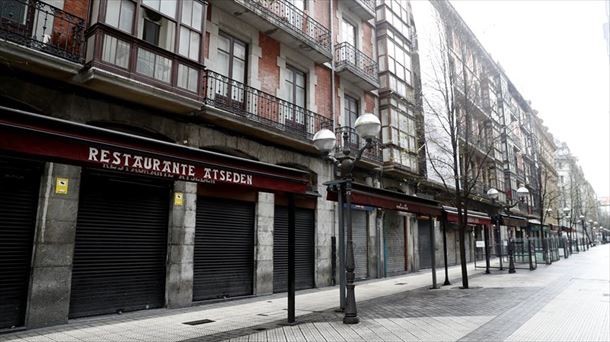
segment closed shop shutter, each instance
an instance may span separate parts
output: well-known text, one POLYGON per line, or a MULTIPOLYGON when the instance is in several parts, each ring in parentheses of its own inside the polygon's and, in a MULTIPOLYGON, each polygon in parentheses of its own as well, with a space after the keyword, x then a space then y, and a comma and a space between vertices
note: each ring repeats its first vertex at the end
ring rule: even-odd
POLYGON ((169 199, 170 188, 167 184, 150 183, 145 179, 94 174, 85 174, 82 179, 77 224, 73 267, 70 309, 70 317, 77 317, 116 312, 162 307, 164 303, 165 280, 166 276, 165 268, 167 244, 169 199))
POLYGON ((193 300, 197 301, 201 300, 249 295, 253 293, 254 227, 255 203, 224 199, 199 197, 197 203, 197 213, 194 258, 193 300))
POLYGON ((430 245, 431 241, 430 234, 430 222, 426 220, 418 220, 418 245, 420 260, 420 268, 428 268, 432 267, 431 256, 431 249, 430 245))
MULTIPOLYGON (((310 209, 295 208, 295 286, 297 290, 312 288, 315 286, 314 277, 315 251, 315 237, 314 210, 310 209)), ((287 291, 288 264, 288 207, 275 206, 273 261, 273 284, 274 292, 283 292, 287 291)))
POLYGON ((32 247, 34 236, 40 181, 40 169, 35 166, 7 159, 0 159, 0 329, 24 325, 24 321, 29 281, 32 247))
POLYGON ((353 244, 355 267, 355 278, 358 280, 362 280, 368 278, 368 235, 367 212, 362 210, 352 210, 352 224, 353 244))
POLYGON ((385 272, 386 276, 390 276, 404 273, 405 269, 405 245, 404 222, 404 217, 391 212, 387 212, 384 216, 384 258, 385 272))

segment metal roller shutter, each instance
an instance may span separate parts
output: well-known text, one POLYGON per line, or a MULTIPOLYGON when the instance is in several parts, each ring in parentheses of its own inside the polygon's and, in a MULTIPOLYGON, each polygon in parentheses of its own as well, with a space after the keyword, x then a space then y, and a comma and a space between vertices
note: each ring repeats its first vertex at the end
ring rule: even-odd
POLYGON ((362 280, 368 278, 368 237, 367 212, 362 210, 352 210, 352 226, 353 244, 355 267, 355 278, 358 280, 362 280))
POLYGON ((0 159, 0 329, 24 325, 24 321, 29 281, 32 250, 36 220, 40 181, 40 169, 35 166, 22 163, 16 161, 0 159))
POLYGON ((72 279, 70 310, 70 317, 78 317, 117 312, 162 307, 164 303, 165 281, 166 275, 165 268, 167 244, 169 199, 170 186, 153 184, 133 177, 117 178, 90 174, 84 176, 82 182, 77 223, 72 279))
POLYGON ((254 203, 223 199, 198 197, 197 210, 194 258, 193 300, 197 301, 201 300, 249 295, 253 294, 254 240, 254 203))
MULTIPOLYGON (((297 290, 313 288, 315 286, 314 277, 315 251, 315 238, 314 210, 310 209, 295 208, 295 285, 297 290)), ((274 230, 273 263, 273 292, 287 292, 288 264, 288 207, 276 206, 275 209, 274 230)))
POLYGON ((430 235, 430 225, 429 221, 422 220, 418 220, 418 246, 420 261, 420 268, 428 268, 432 267, 431 255, 430 251, 431 249, 430 242, 431 244, 430 235))
POLYGON ((404 222, 404 217, 391 212, 387 212, 384 216, 384 262, 386 276, 390 276, 404 273, 405 269, 405 245, 404 222))

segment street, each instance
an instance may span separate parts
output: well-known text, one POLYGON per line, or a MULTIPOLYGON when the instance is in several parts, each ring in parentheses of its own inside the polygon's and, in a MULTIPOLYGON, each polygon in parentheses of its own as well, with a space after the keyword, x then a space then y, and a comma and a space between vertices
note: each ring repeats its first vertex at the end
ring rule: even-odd
MULTIPOLYGON (((610 245, 602 245, 547 266, 541 264, 536 271, 520 270, 514 274, 495 270, 488 275, 470 265, 470 289, 460 289, 459 267, 450 268, 451 285, 435 290, 428 289, 431 277, 428 270, 397 277, 360 283, 356 287, 360 323, 356 325, 342 325, 342 314, 334 312, 339 290, 335 287, 297 292, 297 324, 291 326, 285 325, 286 305, 285 294, 279 294, 172 310, 162 309, 73 320, 66 325, 0 335, 0 341, 298 341, 610 341, 609 269, 610 245)), ((441 268, 438 274, 439 284, 445 279, 441 268)))

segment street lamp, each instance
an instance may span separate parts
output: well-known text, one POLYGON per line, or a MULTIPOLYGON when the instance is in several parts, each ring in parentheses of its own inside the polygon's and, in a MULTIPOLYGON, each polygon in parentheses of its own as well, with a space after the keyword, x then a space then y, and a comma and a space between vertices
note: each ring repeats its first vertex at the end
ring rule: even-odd
MULTIPOLYGON (((511 205, 501 206, 504 212, 508 215, 510 214, 510 209, 516 206, 521 202, 524 202, 529 194, 529 190, 522 186, 517 189, 517 193, 519 200, 511 205)), ((509 273, 515 273, 514 257, 513 250, 514 249, 512 237, 512 231, 509 231, 508 254, 509 252, 509 273)), ((487 192, 488 197, 495 203, 499 196, 499 191, 494 188, 490 188, 487 192)), ((499 214, 496 220, 496 229, 500 234, 499 214)), ((487 267, 486 273, 489 273, 488 268, 489 270, 489 257, 487 252, 487 261, 486 265, 487 267)), ((500 263, 502 260, 502 256, 500 252, 500 263)), ((501 242, 500 251, 502 250, 502 240, 501 242)))
MULTIPOLYGON (((334 133, 327 129, 323 129, 315 133, 313 140, 314 146, 326 157, 331 160, 340 171, 340 179, 327 183, 330 185, 338 185, 340 190, 338 195, 345 198, 345 207, 347 208, 345 220, 341 220, 344 226, 347 222, 347 258, 345 267, 346 275, 346 285, 347 291, 343 322, 345 324, 356 324, 360 321, 357 315, 357 310, 354 290, 355 268, 352 233, 351 210, 351 190, 353 178, 352 172, 356 163, 361 159, 363 152, 373 146, 373 139, 379 136, 381 124, 378 118, 370 112, 358 117, 354 124, 357 135, 366 141, 366 144, 359 149, 356 157, 351 155, 350 144, 350 137, 348 131, 343 131, 342 136, 343 142, 342 151, 342 155, 334 157, 330 156, 330 152, 334 149, 336 142, 336 138, 334 133)), ((340 217, 343 217, 343 205, 339 205, 340 217)), ((344 227, 339 228, 343 230, 344 227)))

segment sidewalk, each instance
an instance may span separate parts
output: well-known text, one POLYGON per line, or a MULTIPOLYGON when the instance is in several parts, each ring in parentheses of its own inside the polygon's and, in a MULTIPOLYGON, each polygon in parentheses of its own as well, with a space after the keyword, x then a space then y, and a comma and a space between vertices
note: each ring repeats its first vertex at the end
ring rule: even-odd
MULTIPOLYGON (((430 291, 431 276, 430 269, 397 277, 356 283, 356 295, 361 323, 356 325, 345 325, 341 323, 342 314, 334 312, 338 302, 338 287, 300 291, 296 294, 297 325, 286 326, 286 294, 278 294, 172 310, 162 309, 74 320, 66 325, 0 335, 0 341, 212 341, 492 341, 610 341, 610 273, 610 245, 603 245, 549 265, 539 265, 536 271, 518 269, 514 275, 492 269, 491 274, 484 274, 485 268, 474 269, 474 264, 469 265, 470 290, 460 290, 460 266, 450 267, 451 285, 430 291), (211 320, 190 326, 184 322, 211 320)), ((444 268, 437 271, 438 285, 444 282, 444 268)))
MULTIPOLYGON (((63 341, 177 341, 217 334, 250 327, 255 327, 276 322, 286 321, 287 295, 284 293, 179 309, 160 309, 71 320, 67 325, 16 332, 0 336, 0 341, 63 341), (183 323, 206 319, 214 322, 198 325, 188 325, 183 323)), ((417 272, 395 277, 358 282, 356 286, 356 298, 359 302, 423 287, 429 287, 433 283, 430 269, 417 272)), ((335 287, 298 291, 296 297, 296 311, 297 321, 305 315, 320 312, 338 307, 339 289, 335 287)), ((450 279, 455 283, 461 274, 460 266, 453 266, 449 268, 450 279)), ((484 268, 475 270, 472 262, 467 268, 470 276, 484 272, 484 268)), ((438 268, 437 273, 437 281, 440 287, 444 280, 444 268, 438 268)))

